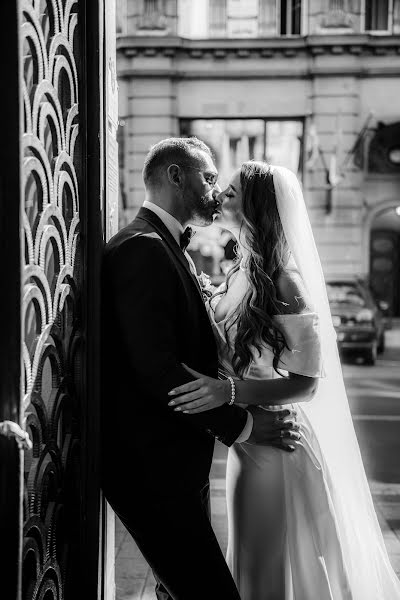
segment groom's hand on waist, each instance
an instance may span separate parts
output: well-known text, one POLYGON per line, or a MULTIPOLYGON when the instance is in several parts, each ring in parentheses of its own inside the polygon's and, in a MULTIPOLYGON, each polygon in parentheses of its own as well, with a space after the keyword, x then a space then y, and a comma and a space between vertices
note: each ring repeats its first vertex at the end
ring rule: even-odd
POLYGON ((272 446, 288 452, 293 452, 296 446, 296 442, 300 441, 299 426, 295 423, 296 413, 293 409, 286 409, 275 411, 264 409, 256 406, 246 407, 253 417, 253 428, 249 438, 247 439, 246 443, 259 445, 272 446))

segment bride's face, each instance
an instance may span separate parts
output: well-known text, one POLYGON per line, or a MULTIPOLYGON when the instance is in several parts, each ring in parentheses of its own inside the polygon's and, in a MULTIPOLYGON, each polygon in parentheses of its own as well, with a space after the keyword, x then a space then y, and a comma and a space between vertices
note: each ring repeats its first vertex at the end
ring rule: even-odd
POLYGON ((242 194, 240 180, 240 168, 233 175, 227 188, 220 193, 217 199, 221 203, 220 210, 220 214, 216 217, 214 222, 221 227, 228 230, 236 229, 241 226, 243 221, 242 206, 242 194))

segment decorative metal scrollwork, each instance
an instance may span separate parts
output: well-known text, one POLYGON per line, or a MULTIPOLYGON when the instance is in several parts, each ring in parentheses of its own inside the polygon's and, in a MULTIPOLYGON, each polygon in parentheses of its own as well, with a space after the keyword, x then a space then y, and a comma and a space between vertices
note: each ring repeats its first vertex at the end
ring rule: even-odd
POLYGON ((57 600, 75 596, 69 587, 74 578, 74 561, 78 560, 80 489, 80 401, 81 359, 82 351, 80 291, 81 287, 80 208, 79 196, 82 156, 80 149, 78 92, 79 13, 77 0, 25 0, 20 3, 22 13, 23 107, 23 159, 24 209, 22 213, 25 266, 23 277, 23 309, 22 320, 24 331, 22 350, 25 392, 23 400, 24 424, 33 443, 33 449, 25 452, 25 482, 23 572, 23 599, 57 600))

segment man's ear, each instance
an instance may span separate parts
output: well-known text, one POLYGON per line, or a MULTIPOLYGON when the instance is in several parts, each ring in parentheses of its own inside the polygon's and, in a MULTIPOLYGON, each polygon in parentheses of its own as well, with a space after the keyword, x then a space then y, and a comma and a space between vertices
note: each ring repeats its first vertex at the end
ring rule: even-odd
POLYGON ((167 169, 167 176, 170 183, 180 188, 182 187, 183 181, 183 174, 181 169, 178 165, 174 164, 171 164, 167 169))

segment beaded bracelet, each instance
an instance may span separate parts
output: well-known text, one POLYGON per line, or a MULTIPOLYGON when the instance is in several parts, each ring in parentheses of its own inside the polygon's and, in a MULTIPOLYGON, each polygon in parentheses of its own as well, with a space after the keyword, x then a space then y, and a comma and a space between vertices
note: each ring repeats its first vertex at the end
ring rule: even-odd
POLYGON ((230 405, 230 406, 234 404, 236 396, 236 388, 234 380, 232 377, 228 376, 227 379, 230 382, 231 386, 231 397, 229 401, 228 400, 228 405, 230 405))

